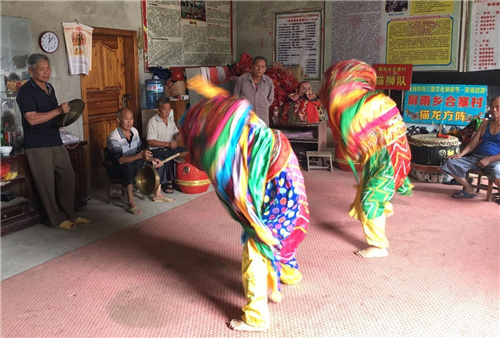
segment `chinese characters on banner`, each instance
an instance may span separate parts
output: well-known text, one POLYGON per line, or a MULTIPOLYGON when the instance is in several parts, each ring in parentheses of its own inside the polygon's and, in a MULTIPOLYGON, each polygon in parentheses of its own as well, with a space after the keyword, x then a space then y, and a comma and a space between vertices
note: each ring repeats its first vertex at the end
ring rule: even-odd
POLYGON ((222 66, 232 63, 232 1, 171 1, 141 0, 144 41, 144 53, 145 71, 149 73, 149 67, 158 66, 166 67, 185 66, 222 66))
POLYGON ((413 65, 409 64, 373 64, 373 68, 375 69, 377 76, 376 89, 379 90, 387 89, 392 90, 409 90, 411 85, 412 71, 413 65))
POLYGON ((468 28, 467 35, 466 71, 474 71, 500 69, 500 27, 499 23, 500 15, 500 0, 475 0, 469 2, 468 28))
POLYGON ((314 11, 308 11, 288 13, 276 13, 275 20, 275 60, 282 63, 283 66, 292 66, 301 65, 304 71, 304 79, 309 80, 319 80, 321 77, 321 67, 322 63, 321 59, 322 27, 322 10, 316 10, 314 11))
POLYGON ((460 30, 462 3, 458 1, 436 0, 431 1, 413 0, 411 1, 383 1, 385 7, 382 11, 380 36, 385 38, 385 44, 380 43, 380 62, 391 64, 396 63, 413 64, 416 71, 428 70, 458 70, 460 30))
POLYGON ((67 23, 62 23, 63 26, 67 52, 70 75, 84 74, 88 75, 91 69, 92 45, 92 36, 93 28, 76 22, 71 22, 67 23))
POLYGON ((438 124, 442 123, 449 125, 467 125, 473 116, 478 116, 483 117, 486 110, 487 98, 487 86, 481 85, 462 85, 414 84, 409 91, 406 92, 404 103, 404 122, 429 124, 433 123, 438 124))

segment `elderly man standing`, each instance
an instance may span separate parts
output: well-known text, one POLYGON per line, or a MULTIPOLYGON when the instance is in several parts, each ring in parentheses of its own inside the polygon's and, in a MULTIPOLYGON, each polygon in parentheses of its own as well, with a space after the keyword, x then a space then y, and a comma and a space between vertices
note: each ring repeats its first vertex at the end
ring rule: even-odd
POLYGON ((49 219, 50 226, 66 230, 75 229, 77 224, 92 222, 85 218, 76 216, 74 212, 75 176, 68 152, 60 137, 59 128, 54 122, 54 118, 61 114, 67 114, 70 108, 67 102, 58 104, 53 86, 48 82, 51 75, 50 59, 45 55, 41 54, 31 54, 26 62, 31 79, 19 89, 16 100, 22 114, 22 122, 24 133, 23 146, 40 199, 49 219))
POLYGON ((261 120, 265 122, 266 126, 269 126, 269 110, 274 98, 274 86, 272 80, 264 74, 267 69, 267 60, 262 56, 256 56, 253 60, 251 73, 247 73, 239 77, 235 84, 233 95, 242 97, 250 101, 254 111, 261 120))

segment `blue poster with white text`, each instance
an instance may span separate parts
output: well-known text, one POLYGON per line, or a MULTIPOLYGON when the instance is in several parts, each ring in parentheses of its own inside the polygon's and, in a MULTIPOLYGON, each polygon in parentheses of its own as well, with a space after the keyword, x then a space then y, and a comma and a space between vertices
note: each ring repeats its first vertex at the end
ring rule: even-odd
POLYGON ((483 117, 486 111, 487 101, 487 86, 483 85, 459 85, 437 84, 412 84, 411 89, 405 93, 404 108, 404 121, 417 124, 441 124, 461 126, 467 125, 474 116, 483 117))

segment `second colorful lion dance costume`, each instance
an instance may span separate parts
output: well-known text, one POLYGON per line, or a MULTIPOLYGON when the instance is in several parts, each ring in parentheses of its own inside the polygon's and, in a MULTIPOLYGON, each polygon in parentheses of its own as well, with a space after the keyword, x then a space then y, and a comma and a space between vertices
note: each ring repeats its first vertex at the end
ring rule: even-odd
POLYGON ((224 90, 213 86, 199 78, 188 81, 188 86, 207 98, 188 110, 181 120, 182 134, 189 151, 191 163, 207 173, 219 198, 232 217, 242 225, 244 231, 242 240, 244 244, 242 266, 243 282, 247 303, 243 309, 242 321, 251 326, 265 328, 269 327, 269 317, 267 290, 272 289, 272 300, 278 301, 282 298, 279 290, 280 282, 287 284, 297 283, 302 277, 295 258, 297 247, 304 238, 308 227, 309 213, 303 178, 296 157, 291 148, 290 144, 284 135, 265 126, 252 111, 249 102, 232 96, 224 90))
POLYGON ((363 171, 355 199, 351 206, 350 215, 362 222, 366 239, 369 245, 379 248, 388 248, 388 243, 385 233, 385 217, 393 212, 393 208, 390 202, 395 192, 404 195, 411 195, 412 187, 407 176, 410 170, 411 155, 406 136, 406 128, 400 113, 393 100, 382 93, 375 93, 376 77, 375 70, 365 63, 357 60, 349 60, 336 63, 326 72, 321 91, 321 99, 329 114, 329 123, 340 150, 349 161, 357 161, 363 165, 363 171))

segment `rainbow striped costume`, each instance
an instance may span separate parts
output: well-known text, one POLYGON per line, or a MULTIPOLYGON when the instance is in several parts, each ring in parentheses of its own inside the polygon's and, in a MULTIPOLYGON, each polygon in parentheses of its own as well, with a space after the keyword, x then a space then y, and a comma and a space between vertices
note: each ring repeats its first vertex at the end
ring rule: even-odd
POLYGON ((348 60, 336 63, 326 71, 320 95, 324 105, 328 110, 330 126, 340 151, 348 159, 353 169, 352 160, 363 164, 363 172, 355 199, 351 206, 350 215, 362 222, 368 244, 381 248, 389 247, 385 235, 385 217, 394 211, 390 202, 395 192, 404 195, 411 195, 412 187, 407 176, 410 170, 411 155, 406 136, 406 128, 395 102, 384 94, 375 92, 376 76, 375 70, 365 63, 357 60, 348 60))
POLYGON ((242 239, 245 244, 243 259, 243 272, 245 276, 247 262, 255 258, 247 256, 258 256, 266 264, 264 270, 256 274, 255 278, 264 279, 264 295, 256 296, 244 285, 249 302, 243 309, 245 323, 255 326, 267 326, 269 321, 267 310, 267 288, 272 288, 274 297, 280 298, 280 281, 291 284, 299 281, 301 277, 295 256, 297 247, 304 238, 308 227, 309 213, 303 178, 295 155, 287 138, 280 132, 271 130, 253 113, 249 102, 232 96, 222 89, 210 85, 199 78, 188 81, 188 86, 208 98, 200 102, 185 113, 181 120, 181 131, 188 149, 191 163, 207 173, 219 198, 233 219, 239 222, 244 230, 242 239))

